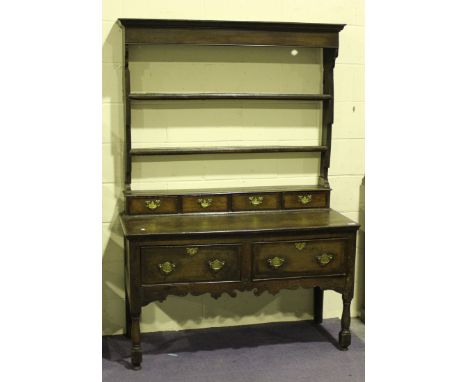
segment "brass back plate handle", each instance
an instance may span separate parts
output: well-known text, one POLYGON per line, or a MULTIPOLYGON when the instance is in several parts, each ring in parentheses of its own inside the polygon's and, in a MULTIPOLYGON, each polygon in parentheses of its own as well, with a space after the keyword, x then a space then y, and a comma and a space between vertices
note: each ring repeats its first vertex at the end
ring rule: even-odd
POLYGON ((300 251, 304 249, 306 247, 306 243, 304 242, 298 242, 294 243, 295 248, 300 251))
POLYGON ((334 259, 334 255, 325 253, 322 254, 315 257, 318 263, 322 266, 326 266, 328 264, 334 259))
POLYGON ((166 275, 170 274, 171 273, 175 270, 176 267, 174 263, 167 261, 160 264, 158 264, 158 266, 161 272, 162 273, 166 275))
POLYGON ((221 270, 224 267, 225 263, 226 262, 218 259, 212 259, 214 260, 209 260, 208 263, 209 266, 212 271, 217 272, 221 270))
POLYGON ((146 200, 145 203, 146 207, 151 210, 154 210, 161 206, 161 200, 157 199, 153 199, 155 200, 146 200))
POLYGON ((198 248, 196 247, 188 247, 186 248, 186 252, 189 256, 193 256, 198 253, 198 248))
POLYGON ((250 203, 251 205, 256 206, 261 205, 263 202, 263 196, 251 196, 249 197, 250 203))
POLYGON ((310 203, 312 199, 312 194, 307 194, 309 195, 298 195, 298 199, 300 202, 301 203, 305 205, 306 204, 310 203))
POLYGON ((203 208, 206 208, 212 205, 213 198, 199 198, 198 201, 199 205, 203 208))
POLYGON ((267 259, 267 263, 271 268, 276 269, 280 268, 284 263, 286 259, 276 256, 275 257, 267 259))

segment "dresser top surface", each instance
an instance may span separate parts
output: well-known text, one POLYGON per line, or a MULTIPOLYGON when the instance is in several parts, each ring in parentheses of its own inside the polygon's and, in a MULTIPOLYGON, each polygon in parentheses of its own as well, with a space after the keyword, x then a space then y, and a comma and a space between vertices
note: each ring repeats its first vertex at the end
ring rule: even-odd
POLYGON ((315 230, 321 230, 333 228, 359 229, 359 224, 331 209, 310 209, 312 210, 266 211, 227 213, 185 214, 163 215, 121 215, 121 221, 125 236, 130 237, 144 237, 154 235, 175 235, 221 233, 252 233, 315 230))

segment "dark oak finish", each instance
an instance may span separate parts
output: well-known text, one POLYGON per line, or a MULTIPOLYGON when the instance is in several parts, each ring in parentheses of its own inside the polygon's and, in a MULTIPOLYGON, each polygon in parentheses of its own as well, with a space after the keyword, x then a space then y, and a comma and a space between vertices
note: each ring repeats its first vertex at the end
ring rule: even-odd
POLYGON ((120 216, 124 235, 125 264, 126 330, 132 341, 131 361, 135 369, 141 368, 142 356, 140 326, 141 307, 154 301, 163 301, 170 295, 182 296, 208 293, 216 299, 224 293, 234 297, 238 291, 252 291, 257 295, 267 292, 275 294, 284 289, 312 288, 314 296, 314 323, 322 323, 324 290, 333 290, 342 294, 343 306, 339 344, 345 350, 350 344, 350 305, 354 291, 354 271, 356 236, 359 225, 330 208, 330 189, 328 181, 333 117, 333 72, 338 50, 338 34, 345 25, 296 23, 119 19, 123 34, 125 63, 123 72, 125 115, 125 212, 120 216), (135 93, 130 90, 129 48, 136 44, 180 44, 182 50, 184 44, 273 46, 301 46, 321 48, 323 52, 323 94, 213 93, 135 93), (176 101, 180 100, 203 100, 213 103, 217 100, 273 100, 293 102, 319 101, 322 108, 322 133, 320 146, 266 146, 242 147, 131 148, 131 103, 139 101, 176 101), (167 155, 282 153, 281 152, 320 153, 320 173, 318 186, 241 187, 224 189, 167 190, 131 191, 133 157, 142 156, 167 155))
POLYGON ((135 28, 129 30, 125 42, 128 44, 186 44, 209 45, 246 45, 269 46, 283 45, 287 46, 326 47, 338 47, 338 38, 336 34, 332 33, 324 33, 318 32, 313 34, 300 32, 276 31, 245 31, 220 29, 200 30, 174 29, 166 30, 159 28, 135 28))
POLYGON ((332 99, 330 101, 323 104, 322 120, 322 144, 330 149, 321 153, 320 176, 320 181, 323 186, 328 186, 328 169, 330 165, 331 139, 331 134, 334 115, 333 113, 334 109, 334 104, 333 100, 334 94, 334 72, 335 60, 338 55, 338 49, 323 48, 323 92, 327 94, 331 95, 332 99))
POLYGON ((175 196, 165 196, 161 197, 157 196, 158 197, 139 197, 127 198, 127 210, 129 214, 155 214, 174 213, 178 213, 178 198, 175 196))
POLYGON ((254 194, 244 194, 234 195, 232 198, 232 207, 233 211, 246 211, 267 210, 271 210, 280 209, 281 205, 281 198, 279 193, 270 193, 268 194, 256 193, 254 194))
POLYGON ((329 193, 325 192, 287 192, 283 194, 283 204, 285 209, 310 208, 323 208, 328 207, 329 203, 328 199, 329 193))
POLYGON ((205 281, 240 281, 240 250, 239 246, 234 244, 214 245, 204 245, 203 242, 195 242, 191 245, 185 246, 149 246, 141 248, 142 284, 171 283, 185 282, 185 283, 205 281), (173 264, 174 268, 170 273, 166 273, 160 269, 159 265, 168 262, 173 264), (209 262, 217 261, 223 262, 218 265, 221 269, 217 270, 211 269, 209 262))
POLYGON ((254 255, 253 266, 253 279, 293 277, 303 276, 304 277, 322 275, 327 276, 344 275, 346 271, 345 261, 346 245, 346 239, 320 240, 309 240, 307 237, 296 241, 277 241, 261 243, 253 243, 253 250, 254 255), (334 257, 326 264, 321 264, 317 257, 326 254, 334 257), (270 264, 274 258, 278 260, 277 264, 270 264))
POLYGON ((204 195, 227 194, 257 193, 276 192, 287 192, 291 191, 308 193, 313 192, 325 192, 329 193, 331 189, 317 185, 289 185, 287 186, 260 186, 250 187, 246 186, 240 187, 218 188, 207 188, 203 189, 199 188, 195 189, 175 190, 158 190, 157 192, 153 190, 124 190, 124 197, 141 196, 168 195, 180 194, 185 195, 204 195))
POLYGON ((146 237, 154 235, 159 237, 178 234, 182 236, 202 234, 208 231, 212 234, 224 234, 270 232, 278 234, 282 232, 290 232, 327 231, 341 229, 356 230, 360 225, 331 209, 309 209, 305 210, 256 211, 220 214, 188 214, 151 216, 133 215, 122 215, 121 219, 124 235, 128 238, 146 237))
MULTIPOLYGON (((252 31, 261 30, 273 31, 275 30, 295 32, 306 32, 313 33, 317 32, 334 33, 338 34, 344 28, 345 24, 302 23, 296 22, 240 21, 204 20, 159 19, 146 19, 122 18, 118 20, 120 25, 128 29, 141 28, 165 28, 164 34, 168 28, 201 29, 231 29, 252 31)), ((279 45, 277 42, 275 45, 279 45)))
POLYGON ((315 152, 324 152, 329 149, 325 146, 236 146, 238 147, 232 146, 228 147, 199 147, 177 148, 135 148, 130 150, 130 155, 135 156, 169 155, 187 155, 210 154, 254 153, 268 153, 291 152, 306 152, 310 153, 315 152))
POLYGON ((150 214, 197 213, 260 210, 319 208, 328 207, 330 190, 317 187, 299 186, 297 187, 261 187, 229 190, 190 190, 182 191, 172 190, 153 192, 155 191, 135 191, 129 190, 125 191, 126 207, 126 213, 131 215, 150 214), (249 199, 261 197, 261 203, 255 204, 255 200, 249 199), (293 189, 296 191, 284 191, 293 189))
POLYGON ((186 196, 182 197, 182 211, 187 213, 194 212, 224 212, 229 210, 229 200, 228 195, 200 195, 196 196, 186 196))
POLYGON ((128 96, 130 100, 140 100, 144 101, 153 100, 157 101, 160 100, 260 100, 301 101, 324 101, 331 100, 331 96, 327 94, 279 94, 257 93, 132 93, 128 96))

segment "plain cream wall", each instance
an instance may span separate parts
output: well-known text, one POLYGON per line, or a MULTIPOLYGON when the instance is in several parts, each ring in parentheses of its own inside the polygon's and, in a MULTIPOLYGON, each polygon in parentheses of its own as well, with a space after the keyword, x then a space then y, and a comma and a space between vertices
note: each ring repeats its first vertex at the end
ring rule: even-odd
MULTIPOLYGON (((203 19, 343 23, 348 24, 340 35, 340 50, 335 69, 335 120, 333 134, 330 182, 333 189, 331 207, 356 221, 360 219, 360 187, 364 171, 364 5, 360 0, 331 0, 326 2, 313 0, 263 0, 257 1, 185 0, 160 1, 152 0, 103 0, 103 137, 102 221, 103 239, 103 334, 122 334, 124 324, 123 247, 118 218, 121 205, 123 113, 122 94, 122 42, 120 29, 115 23, 119 17, 146 18, 203 19)), ((243 104, 235 106, 221 103, 213 110, 202 105, 186 104, 173 109, 158 105, 135 109, 132 114, 135 129, 136 147, 156 141, 159 145, 264 144, 283 143, 300 145, 306 132, 312 145, 318 137, 317 127, 320 123, 320 112, 305 105, 294 108, 275 105, 278 110, 268 110, 268 104, 257 109, 243 104), (274 125, 273 131, 266 140, 265 128, 274 125)), ((239 185, 302 184, 315 180, 310 174, 316 167, 316 159, 302 155, 260 156, 253 159, 245 156, 206 158, 165 158, 155 165, 142 161, 134 166, 134 188, 183 188, 239 185)), ((235 299, 224 295, 216 301, 209 296, 170 297, 163 303, 152 303, 142 310, 142 331, 170 330, 279 321, 310 319, 313 315, 311 290, 281 291, 276 297, 266 294, 256 298, 252 293, 239 293, 235 299)), ((276 64, 266 69, 256 54, 248 51, 233 56, 247 56, 258 65, 258 73, 284 78, 280 92, 295 87, 305 68, 314 74, 314 66, 300 64, 314 61, 318 52, 302 50, 294 61, 280 49, 269 49, 268 58, 278 57, 276 64)), ((171 64, 171 70, 180 65, 180 73, 184 72, 183 63, 173 64, 172 60, 178 53, 170 49, 163 50, 166 61, 143 48, 132 53, 136 61, 131 71, 147 74, 150 68, 171 64)), ((178 76, 163 82, 147 78, 144 85, 175 91, 172 86, 201 88, 196 78, 178 76)), ((358 314, 363 293, 362 268, 362 243, 358 240, 356 291, 352 306, 353 317, 358 314)), ((341 295, 328 290, 325 294, 324 318, 341 316, 341 295)), ((251 80, 247 78, 230 83, 221 68, 218 77, 227 79, 221 86, 244 86, 247 92, 251 80)), ((216 61, 219 54, 206 48, 193 53, 207 56, 216 61)), ((242 61, 228 68, 242 73, 242 61)), ((256 86, 264 84, 266 92, 272 81, 256 81, 256 86)), ((207 63, 197 61, 198 69, 207 68, 207 63)), ((134 87, 143 86, 143 82, 135 82, 134 87)))

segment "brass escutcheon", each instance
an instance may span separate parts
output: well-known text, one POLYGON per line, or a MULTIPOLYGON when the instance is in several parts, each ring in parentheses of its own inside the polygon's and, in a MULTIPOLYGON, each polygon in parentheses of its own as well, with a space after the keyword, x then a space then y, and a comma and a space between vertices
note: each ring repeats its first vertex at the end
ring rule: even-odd
POLYGON ((146 200, 145 203, 146 207, 151 210, 154 210, 160 207, 161 201, 159 199, 155 199, 153 200, 146 200))
POLYGON ((168 261, 167 261, 163 263, 158 265, 158 266, 160 270, 163 274, 167 275, 173 272, 176 266, 175 265, 175 264, 168 261))
POLYGON ((211 206, 213 199, 211 198, 201 198, 197 200, 199 201, 198 202, 202 208, 206 208, 210 206, 211 206))
POLYGON ((307 194, 309 195, 298 195, 298 198, 301 203, 305 205, 306 204, 310 203, 312 199, 312 194, 307 194))
POLYGON ((274 256, 276 257, 266 259, 269 266, 275 269, 277 269, 281 267, 285 261, 285 259, 277 256, 274 256))
POLYGON ((191 256, 193 256, 198 253, 198 248, 196 247, 190 247, 186 248, 186 253, 191 256))
POLYGON ((218 259, 213 259, 215 260, 209 260, 208 262, 209 266, 212 271, 217 272, 222 269, 226 262, 218 259))
POLYGON ((298 242, 294 243, 295 248, 300 251, 304 249, 306 245, 306 243, 304 242, 298 242))
POLYGON ((263 202, 263 196, 251 196, 249 197, 250 203, 251 205, 256 206, 261 205, 263 202))
POLYGON ((331 262, 334 258, 334 255, 325 253, 324 253, 321 255, 316 256, 316 259, 321 266, 324 266, 331 262))

